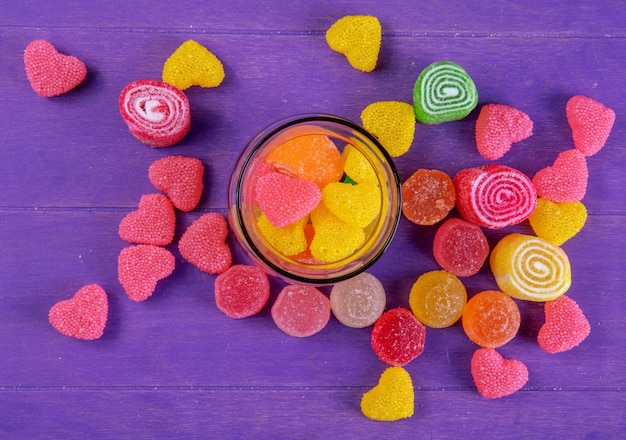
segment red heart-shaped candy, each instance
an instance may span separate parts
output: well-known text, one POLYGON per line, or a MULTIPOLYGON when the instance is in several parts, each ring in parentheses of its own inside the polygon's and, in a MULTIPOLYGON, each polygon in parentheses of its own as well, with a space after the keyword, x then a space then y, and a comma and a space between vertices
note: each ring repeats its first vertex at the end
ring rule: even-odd
POLYGON ((196 208, 200 200, 203 189, 203 182, 204 166, 200 160, 192 157, 176 156, 168 156, 153 162, 149 168, 149 179, 154 186, 165 193, 172 203, 174 207, 184 212, 189 212, 196 208))
POLYGON ((209 213, 203 215, 190 225, 180 239, 178 244, 179 250, 183 258, 201 270, 210 274, 215 274, 223 272, 230 267, 232 260, 231 252, 229 246, 225 242, 228 232, 226 221, 223 216, 217 213, 209 213))
POLYGON ((512 359, 504 359, 494 348, 481 348, 476 351, 472 357, 471 362, 471 373, 478 391, 484 398, 500 398, 511 394, 517 391, 525 385, 528 379, 528 371, 526 366, 520 361, 512 359))
POLYGON ((564 295, 554 300, 546 302, 544 306, 545 322, 538 334, 538 342, 541 348, 547 352, 552 354, 567 351, 579 345, 589 334, 591 329, 588 321, 584 314, 575 301, 564 295))
POLYGON ((91 284, 83 287, 70 299, 61 301, 55 304, 49 311, 49 322, 55 329, 64 335, 78 339, 89 340, 99 339, 102 335, 107 321, 108 313, 108 302, 107 295, 103 288, 96 284, 91 284))
POLYGON ((86 76, 87 72, 85 64, 77 58, 59 53, 52 44, 44 40, 37 40, 30 43, 25 49, 24 58, 25 69, 27 77, 34 91, 39 95, 43 97, 51 97, 60 95, 69 91, 82 83, 86 76))
POLYGON ((141 197, 137 210, 130 213, 123 218, 119 226, 119 236, 126 241, 133 243, 148 244, 158 246, 164 246, 170 244, 173 240, 175 232, 175 225, 176 221, 174 209, 169 199, 164 194, 149 194, 141 197))
POLYGON ((118 277, 121 284, 130 299, 138 302, 143 301, 153 294, 158 281, 167 277, 172 273, 175 267, 175 259, 171 252, 164 248, 150 245, 137 245, 124 248, 120 253, 118 259, 118 277))

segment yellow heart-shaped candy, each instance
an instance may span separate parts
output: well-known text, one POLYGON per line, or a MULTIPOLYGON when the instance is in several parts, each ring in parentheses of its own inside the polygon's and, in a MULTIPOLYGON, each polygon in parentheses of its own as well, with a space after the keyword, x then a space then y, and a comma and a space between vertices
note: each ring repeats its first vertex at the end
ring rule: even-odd
POLYGON ((382 28, 378 19, 373 16, 356 15, 352 16, 346 16, 338 20, 330 27, 326 33, 326 40, 330 48, 346 56, 347 60, 355 69, 366 72, 370 72, 375 69, 381 44, 382 36, 382 28))
POLYGON ((371 182, 366 181, 355 185, 347 183, 339 182, 330 183, 323 188, 322 193, 322 201, 334 215, 347 223, 357 227, 364 228, 370 224, 380 213, 382 201, 381 191, 379 186, 371 182))
POLYGON ((396 157, 403 155, 409 150, 413 142, 416 124, 414 109, 412 105, 404 102, 392 101, 383 101, 370 104, 363 110, 360 117, 365 129, 378 138, 379 141, 391 156, 396 157))
POLYGON ((537 236, 546 240, 557 246, 559 246, 574 236, 581 230, 585 223, 587 218, 587 211, 585 206, 580 202, 568 202, 558 203, 539 197, 536 209, 529 218, 531 226, 537 236))
POLYGON ((410 417, 414 414, 414 391, 411 378, 407 371, 400 367, 390 367, 385 370, 381 376, 378 385, 363 395, 361 402, 361 410, 364 415, 372 420, 383 421, 393 421, 410 417))
POLYGON ((362 228, 347 223, 336 216, 321 202, 310 214, 311 221, 315 233, 310 245, 310 250, 313 257, 323 262, 330 263, 338 261, 351 255, 363 245, 365 241, 365 234, 362 228))
POLYGON ((181 44, 171 56, 166 61, 163 68, 162 77, 163 81, 172 85, 180 90, 184 90, 192 86, 199 86, 207 88, 215 87, 221 84, 225 76, 224 68, 221 62, 213 53, 197 42, 193 40, 189 40, 181 44))

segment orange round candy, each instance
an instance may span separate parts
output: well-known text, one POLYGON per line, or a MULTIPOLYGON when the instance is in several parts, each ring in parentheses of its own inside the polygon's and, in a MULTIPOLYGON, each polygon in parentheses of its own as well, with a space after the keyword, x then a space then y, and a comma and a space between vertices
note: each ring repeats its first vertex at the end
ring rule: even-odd
POLYGON ((502 346, 511 340, 516 335, 520 325, 520 313, 516 303, 508 295, 499 291, 491 290, 481 292, 473 296, 467 303, 462 316, 462 323, 464 331, 471 341, 484 348, 496 348, 502 346))
POLYGON ((409 298, 409 305, 416 318, 426 326, 436 328, 443 328, 451 326, 461 318, 467 299, 466 289, 462 283, 454 274, 441 270, 436 270, 422 274, 412 286, 409 298))
POLYGON ((432 225, 444 219, 455 206, 456 194, 452 179, 444 172, 437 170, 433 170, 419 169, 402 184, 402 211, 405 217, 412 222, 421 225, 432 225))

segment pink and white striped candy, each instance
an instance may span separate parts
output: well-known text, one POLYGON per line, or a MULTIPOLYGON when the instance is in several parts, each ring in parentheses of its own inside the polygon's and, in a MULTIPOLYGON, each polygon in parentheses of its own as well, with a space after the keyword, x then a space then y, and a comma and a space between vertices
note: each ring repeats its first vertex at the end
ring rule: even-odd
POLYGON ((458 172, 453 180, 457 196, 457 208, 464 219, 468 221, 490 229, 498 229, 520 223, 529 217, 536 208, 537 200, 537 193, 531 180, 523 173, 515 169, 499 164, 491 164, 484 166, 465 169, 458 172))

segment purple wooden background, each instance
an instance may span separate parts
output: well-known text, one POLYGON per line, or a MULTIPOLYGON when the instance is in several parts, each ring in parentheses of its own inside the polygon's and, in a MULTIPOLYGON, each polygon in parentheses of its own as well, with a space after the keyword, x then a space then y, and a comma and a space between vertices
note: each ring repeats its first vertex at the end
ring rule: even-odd
MULTIPOLYGON (((621 0, 587 1, 337 1, 206 2, 36 1, 3 4, 0 16, 0 356, 0 438, 9 438, 176 438, 239 437, 288 438, 363 438, 389 436, 401 438, 550 438, 625 439, 626 377, 626 306, 623 244, 626 240, 625 143, 626 10, 621 0), (246 141, 275 119, 305 112, 330 112, 356 121, 365 105, 378 100, 410 101, 414 81, 426 64, 449 59, 462 65, 476 81, 481 103, 506 103, 527 112, 535 122, 535 134, 499 161, 532 175, 573 144, 563 108, 570 95, 585 94, 615 109, 618 120, 605 149, 589 159, 588 222, 581 234, 564 245, 573 265, 573 286, 569 293, 583 308, 593 328, 588 340, 571 352, 548 356, 534 342, 543 317, 540 305, 519 302, 524 318, 520 334, 500 352, 526 362, 531 377, 521 392, 492 402, 477 395, 468 369, 474 346, 458 326, 428 332, 425 354, 406 366, 416 386, 416 412, 412 418, 389 424, 372 422, 360 414, 361 394, 374 386, 385 367, 374 355, 369 344, 369 331, 346 328, 333 318, 321 333, 305 340, 288 337, 273 326, 267 306, 259 316, 232 321, 216 309, 212 296, 213 278, 184 262, 173 245, 178 268, 144 304, 128 300, 116 278, 116 258, 125 244, 117 235, 118 224, 144 194, 154 191, 147 178, 148 165, 164 155, 179 154, 201 158, 207 168, 206 189, 198 211, 178 216, 177 238, 196 217, 208 211, 226 212, 228 174, 246 141), (181 43, 192 37, 215 53, 225 65, 226 79, 218 89, 188 89, 193 116, 191 133, 177 146, 160 151, 146 147, 133 140, 118 113, 117 95, 126 84, 141 77, 160 78, 163 62, 181 43), (90 70, 84 85, 65 96, 48 100, 35 95, 25 78, 22 57, 26 44, 37 38, 49 39, 61 52, 77 55, 90 70), (60 336, 46 322, 49 307, 89 283, 100 283, 109 293, 110 315, 103 339, 90 343, 60 336), (370 75, 355 70, 325 45, 324 32, 336 19, 349 14, 376 14, 385 29, 378 68, 370 75)), ((476 110, 466 120, 432 127, 418 126, 412 151, 395 161, 403 181, 419 167, 437 168, 453 174, 462 168, 485 163, 472 143, 476 110)), ((418 227, 403 219, 389 252, 371 270, 388 289, 388 307, 407 306, 409 288, 421 273, 437 268, 430 251, 435 228, 418 227)), ((470 294, 497 287, 488 270, 464 281, 470 294)), ((491 245, 509 231, 531 231, 527 224, 488 234, 491 245)), ((231 238, 235 262, 248 262, 231 238)), ((282 285, 274 280, 272 300, 282 285)))

